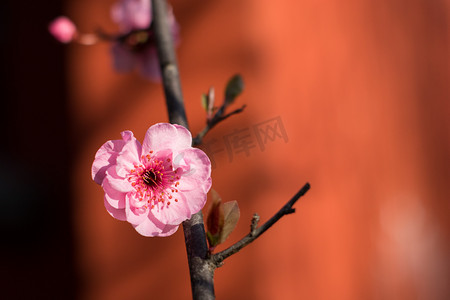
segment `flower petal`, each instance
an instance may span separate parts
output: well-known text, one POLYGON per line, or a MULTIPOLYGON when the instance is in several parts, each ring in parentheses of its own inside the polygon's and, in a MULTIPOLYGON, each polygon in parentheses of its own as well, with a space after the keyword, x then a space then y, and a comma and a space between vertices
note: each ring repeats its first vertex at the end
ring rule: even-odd
POLYGON ((125 221, 127 219, 126 217, 125 210, 123 209, 117 209, 111 206, 105 196, 104 203, 105 207, 109 214, 113 217, 121 221, 125 221))
POLYGON ((125 193, 130 192, 134 189, 133 188, 130 182, 123 177, 118 175, 116 171, 116 166, 111 166, 106 172, 106 177, 108 178, 109 186, 113 189, 119 192, 125 193))
POLYGON ((161 233, 158 234, 159 237, 164 237, 169 236, 175 233, 178 229, 179 225, 166 225, 161 233))
POLYGON ((129 72, 133 70, 134 69, 137 62, 136 58, 133 52, 132 52, 119 43, 115 43, 111 48, 111 52, 113 59, 113 65, 115 70, 119 72, 129 72))
POLYGON ((147 208, 143 207, 143 205, 137 206, 132 204, 137 201, 138 201, 135 196, 134 192, 130 193, 126 193, 125 210, 128 223, 129 222, 134 225, 138 225, 143 222, 144 222, 146 218, 148 218, 149 213, 147 208))
POLYGON ((163 232, 161 228, 156 225, 158 225, 164 228, 164 225, 157 221, 150 213, 149 216, 142 221, 142 222, 137 225, 133 225, 137 232, 144 236, 150 237, 157 236, 163 232))
POLYGON ((136 140, 132 131, 127 130, 122 132, 121 133, 121 134, 123 141, 127 142, 131 141, 136 140))
POLYGON ((122 135, 122 140, 110 140, 103 144, 97 152, 91 169, 91 175, 93 179, 96 183, 101 185, 106 175, 106 170, 111 166, 117 164, 117 158, 119 154, 127 143, 131 141, 136 140, 133 135, 132 131, 124 131, 120 134, 122 135))
POLYGON ((193 178, 199 182, 206 182, 211 176, 211 163, 208 157, 202 150, 195 148, 188 148, 176 155, 173 160, 174 168, 181 168, 182 170, 180 184, 184 180, 188 178, 190 179, 193 178))
POLYGON ((212 185, 212 179, 211 177, 209 178, 204 182, 203 183, 202 187, 203 187, 205 193, 208 193, 212 185))
POLYGON ((118 191, 112 187, 109 181, 110 177, 108 177, 110 176, 106 177, 102 184, 102 186, 105 192, 105 198, 107 202, 108 202, 110 206, 116 209, 123 209, 125 206, 125 199, 126 193, 125 193, 118 191))
MULTIPOLYGON (((203 190, 201 188, 197 189, 194 189, 190 191, 188 191, 180 192, 180 198, 187 203, 189 210, 190 215, 189 217, 190 219, 191 215, 196 213, 202 209, 206 203, 207 199, 207 193, 203 190)), ((208 191, 210 187, 210 184, 208 184, 208 191)))
POLYGON ((140 142, 134 139, 126 143, 117 158, 117 166, 116 171, 119 176, 123 177, 127 177, 129 174, 131 169, 133 169, 135 165, 140 165, 140 157, 142 152, 142 148, 140 142))
POLYGON ((161 202, 156 203, 155 207, 150 211, 161 223, 165 224, 174 225, 178 225, 185 220, 191 218, 191 211, 186 200, 186 197, 181 196, 176 198, 179 201, 170 201, 169 200, 170 204, 168 204, 161 202))
POLYGON ((112 6, 111 11, 111 17, 114 22, 118 23, 121 28, 121 30, 125 32, 138 29, 143 29, 147 28, 150 24, 152 16, 151 5, 150 0, 126 0, 117 2, 112 6))
POLYGON ((159 81, 161 80, 160 69, 156 48, 153 46, 148 46, 144 53, 141 54, 138 59, 139 63, 139 69, 142 75, 147 78, 153 81, 159 81))
POLYGON ((156 152, 160 150, 170 149, 174 152, 180 151, 186 148, 190 148, 192 143, 192 138, 191 134, 187 129, 182 126, 165 123, 159 123, 152 126, 147 130, 142 147, 143 154, 145 154, 152 150, 156 152))

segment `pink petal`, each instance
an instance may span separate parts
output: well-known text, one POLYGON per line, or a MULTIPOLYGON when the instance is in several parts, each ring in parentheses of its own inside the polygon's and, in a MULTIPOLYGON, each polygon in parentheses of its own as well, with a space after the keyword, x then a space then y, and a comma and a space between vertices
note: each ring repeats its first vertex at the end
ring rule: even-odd
POLYGON ((208 157, 202 150, 195 148, 188 148, 178 153, 173 159, 174 168, 180 168, 184 171, 181 175, 180 185, 184 179, 185 180, 194 179, 199 182, 206 182, 207 179, 211 177, 211 163, 208 157))
POLYGON ((151 18, 151 7, 150 0, 122 0, 113 5, 111 12, 111 17, 114 22, 118 23, 122 31, 129 31, 135 29, 143 29, 147 28, 150 24, 151 18))
POLYGON ((110 206, 116 209, 121 209, 125 208, 125 198, 126 194, 115 189, 110 185, 109 180, 110 177, 106 177, 102 184, 102 186, 105 192, 105 198, 107 202, 108 202, 110 206))
POLYGON ((185 220, 191 218, 191 211, 189 207, 185 197, 178 197, 178 202, 170 201, 170 205, 166 205, 165 203, 158 202, 155 206, 151 211, 151 212, 161 223, 165 224, 174 225, 178 225, 185 220))
POLYGON ((143 154, 145 154, 152 150, 156 152, 160 150, 170 149, 174 152, 180 151, 186 148, 191 148, 192 138, 191 133, 185 128, 183 126, 170 124, 166 123, 159 123, 152 126, 147 130, 142 147, 143 154))
POLYGON ((204 181, 200 181, 194 178, 186 178, 184 179, 179 181, 180 183, 178 187, 178 189, 182 192, 187 192, 196 189, 201 189, 204 193, 208 193, 211 187, 212 183, 212 179, 210 178, 204 181))
POLYGON ((178 229, 179 225, 166 225, 163 230, 158 236, 160 237, 164 237, 169 236, 175 233, 178 229))
POLYGON ((62 16, 55 19, 55 20, 50 23, 49 28, 48 28, 51 34, 59 41, 63 43, 67 43, 71 41, 72 41, 73 37, 76 35, 77 31, 76 27, 72 21, 66 17, 62 16))
POLYGON ((133 188, 131 184, 126 178, 119 176, 116 172, 116 166, 111 166, 106 172, 106 176, 108 179, 109 184, 108 187, 119 192, 125 193, 130 192, 134 189, 133 188))
POLYGON ((116 43, 112 45, 111 51, 113 59, 113 65, 115 70, 119 72, 128 72, 133 71, 137 63, 137 61, 136 57, 133 52, 132 52, 124 46, 122 44, 116 43))
POLYGON ((148 209, 145 209, 142 207, 138 209, 129 203, 137 201, 136 199, 129 199, 135 197, 134 193, 128 193, 126 196, 126 205, 125 210, 127 218, 127 221, 136 226, 143 222, 147 219, 148 215, 148 209))
POLYGON ((162 233, 162 229, 160 227, 161 227, 164 228, 164 225, 154 218, 153 216, 149 215, 148 217, 144 219, 141 223, 137 225, 133 225, 137 232, 144 236, 150 237, 157 236, 162 233), (161 226, 159 227, 157 225, 161 226))
POLYGON ((125 221, 126 219, 126 215, 124 209, 117 209, 111 206, 105 196, 104 203, 105 207, 109 214, 113 217, 121 221, 125 221))
POLYGON ((156 48, 153 46, 148 46, 144 53, 142 53, 139 57, 139 69, 142 75, 148 79, 152 80, 153 81, 159 81, 161 80, 161 76, 159 62, 158 60, 156 48))
POLYGON ((150 211, 149 217, 148 215, 149 220, 155 224, 158 228, 161 228, 161 232, 154 236, 156 236, 163 237, 171 235, 176 232, 179 226, 179 224, 175 225, 165 224, 161 223, 150 211))
MULTIPOLYGON (((196 213, 202 209, 206 203, 207 199, 207 193, 201 189, 199 188, 200 189, 196 189, 189 191, 180 192, 180 198, 187 203, 187 204, 189 211, 189 217, 190 219, 191 215, 196 213)), ((208 190, 210 186, 210 183, 207 185, 209 185, 208 190)))
POLYGON ((171 168, 173 159, 173 153, 171 149, 164 149, 166 150, 161 150, 155 153, 155 151, 152 156, 152 157, 157 159, 163 161, 164 168, 171 168), (170 161, 167 161, 167 159, 170 159, 170 161))
POLYGON ((134 168, 134 165, 140 165, 140 160, 142 149, 140 142, 134 138, 125 144, 117 158, 117 166, 116 170, 118 175, 122 177, 128 176, 130 170, 134 168))
MULTIPOLYGON (((111 166, 116 164, 116 160, 119 152, 122 151, 123 146, 125 145, 126 141, 122 140, 110 140, 103 144, 97 152, 92 166, 91 173, 93 179, 97 184, 101 184, 105 177, 105 173, 107 169, 111 166)), ((133 138, 132 132, 128 131, 123 133, 127 139, 133 138)))
POLYGON ((121 134, 123 141, 128 142, 135 140, 136 140, 132 131, 127 130, 122 132, 121 133, 121 134))

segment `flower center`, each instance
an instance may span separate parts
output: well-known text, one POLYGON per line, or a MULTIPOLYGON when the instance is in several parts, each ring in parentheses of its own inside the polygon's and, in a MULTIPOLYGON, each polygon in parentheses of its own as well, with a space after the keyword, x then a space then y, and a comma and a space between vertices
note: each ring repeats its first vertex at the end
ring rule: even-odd
POLYGON ((153 188, 157 187, 159 185, 162 183, 162 173, 157 171, 156 172, 152 169, 145 171, 143 175, 142 174, 142 179, 145 184, 153 188), (156 176, 158 172, 160 176, 156 176))
POLYGON ((157 206, 161 209, 164 207, 169 208, 171 201, 178 202, 178 188, 180 177, 179 170, 173 168, 171 157, 166 157, 159 155, 159 157, 152 156, 153 151, 150 151, 150 153, 141 157, 141 164, 135 165, 128 175, 128 180, 135 189, 135 197, 138 203, 134 203, 134 207, 153 208, 157 206))

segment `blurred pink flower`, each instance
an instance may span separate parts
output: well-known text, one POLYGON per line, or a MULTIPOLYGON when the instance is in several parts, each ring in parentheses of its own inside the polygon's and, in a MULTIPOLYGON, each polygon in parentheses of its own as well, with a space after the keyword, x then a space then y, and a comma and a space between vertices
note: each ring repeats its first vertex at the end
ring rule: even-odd
POLYGON ((134 49, 123 43, 117 42, 112 45, 111 52, 113 57, 113 61, 114 69, 119 72, 130 72, 136 69, 139 71, 142 76, 153 81, 157 81, 160 80, 160 70, 156 47, 153 45, 147 45, 139 49, 134 49))
POLYGON ((64 16, 60 16, 50 23, 49 27, 48 28, 51 34, 59 41, 63 43, 67 43, 72 41, 77 32, 76 26, 74 24, 71 20, 64 16))
POLYGON ((151 22, 151 4, 150 0, 121 0, 112 6, 111 12, 111 16, 114 22, 118 24, 123 32, 127 32, 129 31, 148 28, 151 22))
POLYGON ((94 181, 102 186, 105 192, 104 201, 106 209, 114 218, 129 221, 142 236, 169 236, 177 230, 180 223, 189 218, 202 209, 206 201, 206 195, 211 186, 211 164, 209 158, 202 150, 191 147, 192 139, 190 132, 182 126, 165 123, 160 123, 152 126, 148 129, 142 145, 136 140, 131 131, 121 132, 122 140, 111 140, 102 145, 96 154, 92 167, 92 177, 94 181))
MULTIPOLYGON (((136 69, 145 77, 157 82, 160 78, 160 71, 154 35, 150 28, 151 18, 151 4, 150 0, 122 0, 115 4, 111 11, 112 18, 119 26, 122 32, 123 37, 118 39, 113 45, 111 49, 114 68, 120 72, 129 72, 136 69)), ((177 44, 179 40, 179 29, 172 11, 170 8, 168 14, 168 20, 174 42, 177 44)))

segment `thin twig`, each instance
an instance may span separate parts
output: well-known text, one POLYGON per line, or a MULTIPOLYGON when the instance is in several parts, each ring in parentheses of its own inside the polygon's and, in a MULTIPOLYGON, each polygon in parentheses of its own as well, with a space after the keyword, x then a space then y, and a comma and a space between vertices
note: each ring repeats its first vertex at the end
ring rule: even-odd
POLYGON ((231 116, 235 114, 241 113, 246 107, 246 105, 243 105, 242 107, 231 112, 225 115, 223 115, 223 110, 219 110, 214 116, 207 124, 204 128, 193 140, 193 145, 196 146, 201 144, 205 135, 214 127, 219 123, 231 116))
POLYGON ((218 267, 222 265, 224 259, 236 253, 259 237, 262 234, 284 216, 295 212, 293 206, 299 198, 305 194, 310 188, 310 184, 306 183, 299 191, 299 192, 290 199, 274 216, 265 223, 256 229, 251 228, 251 232, 246 236, 236 243, 228 248, 222 251, 211 256, 211 259, 214 265, 218 267))
POLYGON ((260 219, 260 216, 256 213, 255 212, 252 218, 250 229, 250 234, 251 236, 255 236, 256 235, 256 231, 258 223, 260 219))

